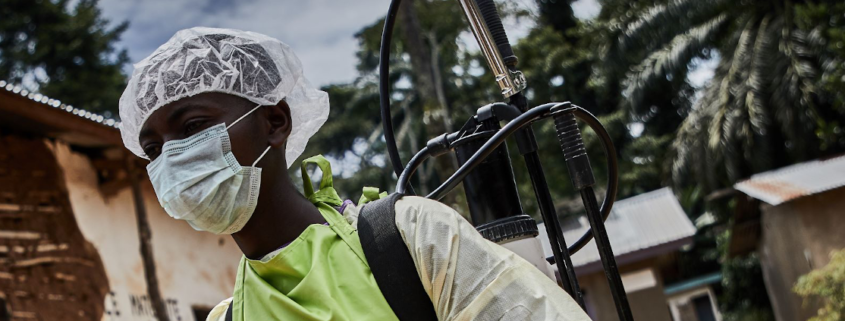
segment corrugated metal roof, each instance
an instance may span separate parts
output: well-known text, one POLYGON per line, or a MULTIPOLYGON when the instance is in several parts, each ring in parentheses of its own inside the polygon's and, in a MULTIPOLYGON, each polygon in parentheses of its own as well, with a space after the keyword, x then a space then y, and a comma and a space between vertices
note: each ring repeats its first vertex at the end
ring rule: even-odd
POLYGON ((664 290, 664 294, 668 296, 678 293, 701 287, 702 286, 716 283, 721 282, 722 277, 721 272, 717 272, 706 275, 704 275, 669 285, 665 285, 664 290))
POLYGON ((754 175, 747 180, 737 183, 734 187, 743 193, 772 205, 778 205, 801 197, 815 194, 845 186, 845 155, 831 159, 811 161, 785 167, 775 170, 754 175))
POLYGON ((71 105, 67 105, 58 100, 46 96, 39 93, 31 92, 25 89, 20 84, 16 85, 0 79, 0 90, 4 90, 27 98, 31 100, 57 109, 62 110, 85 119, 111 127, 118 128, 121 122, 80 108, 77 108, 71 105))
MULTIPOLYGON (((615 257, 659 246, 691 237, 696 233, 696 229, 683 210, 671 189, 667 188, 660 189, 616 202, 610 215, 605 224, 615 257)), ((594 242, 593 240, 572 256, 573 265, 577 267, 583 266, 601 260, 594 242)), ((577 222, 573 221, 564 224, 563 231, 567 244, 572 244, 590 228, 586 218, 582 216, 577 222)), ((550 256, 551 252, 544 226, 540 226, 540 239, 543 244, 545 255, 550 256)))

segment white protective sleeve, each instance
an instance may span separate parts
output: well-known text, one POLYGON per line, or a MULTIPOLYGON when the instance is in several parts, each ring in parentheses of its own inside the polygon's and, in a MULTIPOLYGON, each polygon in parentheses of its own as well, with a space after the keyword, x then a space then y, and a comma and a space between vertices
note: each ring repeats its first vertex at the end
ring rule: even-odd
POLYGON ((210 312, 205 321, 225 321, 225 316, 230 303, 232 302, 233 298, 230 297, 216 305, 210 312))
POLYGON ((591 320, 573 299, 556 284, 536 268, 514 253, 483 238, 472 225, 451 208, 441 203, 420 197, 408 197, 401 198, 396 204, 396 224, 410 251, 425 289, 431 298, 439 319, 444 321, 461 320, 506 320, 510 321, 531 320, 591 320))

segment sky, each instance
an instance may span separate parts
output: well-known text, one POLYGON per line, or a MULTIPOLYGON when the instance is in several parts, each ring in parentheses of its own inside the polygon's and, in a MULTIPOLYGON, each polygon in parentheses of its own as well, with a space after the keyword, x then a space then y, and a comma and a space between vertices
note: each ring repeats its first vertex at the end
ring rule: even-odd
MULTIPOLYGON (((179 30, 196 26, 231 28, 263 33, 287 43, 298 55, 303 64, 306 77, 314 84, 320 86, 336 83, 348 83, 357 77, 355 53, 358 45, 353 35, 363 27, 374 23, 386 13, 390 0, 191 0, 100 0, 103 17, 115 24, 125 21, 129 21, 129 27, 123 34, 118 47, 127 49, 132 63, 137 62, 147 56, 179 30)), ((713 75, 713 70, 718 60, 718 54, 713 60, 695 62, 698 67, 689 74, 690 83, 697 88, 702 88, 713 75)), ((534 24, 529 18, 518 21, 505 20, 504 25, 512 44, 527 34, 534 24)), ((597 0, 577 0, 572 5, 575 16, 581 19, 591 19, 597 16, 601 8, 597 0)), ((534 0, 507 0, 536 15, 537 9, 534 0)), ((466 32, 460 38, 469 50, 478 50, 471 33, 466 32)), ((357 161, 353 159, 349 164, 340 164, 344 175, 354 171, 357 161)), ((642 132, 641 124, 633 123, 630 129, 635 138, 642 132)), ((131 74, 132 65, 126 67, 127 74, 131 74)))
MULTIPOLYGON (((363 27, 374 23, 386 13, 390 0, 235 0, 100 0, 103 17, 115 24, 125 21, 131 23, 117 46, 127 49, 133 64, 147 56, 179 30, 195 26, 230 28, 259 32, 276 38, 290 45, 302 61, 307 78, 317 86, 353 81, 357 74, 355 53, 358 46, 353 34, 363 27)), ((579 0, 572 5, 577 17, 587 19, 595 17, 601 8, 595 0, 579 0)), ((532 23, 525 20, 504 22, 512 43, 526 34, 532 23)), ((536 12, 534 0, 512 0, 515 4, 536 12)), ((472 36, 468 34, 461 38, 466 42, 472 42, 472 36)), ((131 73, 132 67, 127 65, 127 73, 131 73)))

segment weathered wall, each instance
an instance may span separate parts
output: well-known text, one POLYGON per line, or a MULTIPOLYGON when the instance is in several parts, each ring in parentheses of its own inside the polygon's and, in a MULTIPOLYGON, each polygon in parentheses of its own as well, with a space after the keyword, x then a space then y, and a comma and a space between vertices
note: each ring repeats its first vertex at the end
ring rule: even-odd
MULTIPOLYGON (((671 321, 666 298, 663 292, 663 283, 657 267, 652 267, 657 262, 653 260, 647 260, 620 267, 620 272, 623 274, 651 267, 657 282, 657 286, 629 293, 627 295, 634 319, 638 320, 661 321, 671 321)), ((579 284, 586 293, 586 302, 588 306, 588 312, 595 321, 619 321, 614 302, 603 271, 579 277, 579 284)))
POLYGON ((63 181, 63 176, 52 154, 40 140, 0 135, 0 320, 93 320, 104 313, 103 301, 108 291, 108 281, 99 255, 92 245, 86 241, 77 225, 63 181))
POLYGON ((778 321, 805 320, 814 315, 819 306, 811 302, 804 304, 801 298, 790 291, 799 277, 814 269, 827 265, 830 252, 837 249, 845 248, 845 197, 845 187, 839 189, 801 198, 778 206, 764 206, 762 218, 762 238, 759 251, 767 290, 778 321))
MULTIPOLYGON (((146 284, 143 271, 132 195, 129 188, 111 192, 108 198, 100 191, 95 170, 87 156, 72 151, 65 145, 58 143, 53 148, 56 158, 63 169, 71 202, 79 227, 86 239, 94 245, 102 259, 109 282, 110 289, 105 301, 105 313, 102 320, 154 320, 146 294, 146 284)), ((168 306, 168 311, 173 321, 194 320, 192 307, 201 306, 210 308, 231 295, 234 283, 237 264, 241 254, 231 237, 194 231, 187 223, 170 218, 161 208, 148 181, 143 181, 144 198, 151 227, 153 248, 161 292, 168 306)))

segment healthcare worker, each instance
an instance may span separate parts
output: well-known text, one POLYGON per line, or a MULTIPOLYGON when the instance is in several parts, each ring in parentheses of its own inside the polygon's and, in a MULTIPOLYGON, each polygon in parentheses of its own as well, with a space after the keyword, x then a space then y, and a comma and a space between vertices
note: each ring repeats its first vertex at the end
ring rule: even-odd
MULTIPOLYGON (((302 153, 309 138, 324 124, 329 113, 328 95, 312 86, 305 78, 299 59, 286 44, 267 36, 251 32, 197 27, 180 31, 148 57, 138 63, 120 100, 121 132, 125 146, 136 155, 150 160, 147 170, 160 204, 171 217, 188 222, 197 231, 231 235, 244 254, 239 264, 233 297, 215 307, 207 320, 224 320, 227 311, 233 320, 397 320, 379 289, 362 251, 356 230, 358 209, 350 201, 342 202, 332 187, 329 163, 320 156, 305 161, 319 165, 325 174, 316 192, 305 174, 305 194, 299 193, 286 171, 302 153)), ((416 270, 439 320, 590 320, 576 302, 536 268, 513 253, 485 239, 453 209, 435 201, 409 196, 396 201, 395 223, 413 259, 416 270)))

